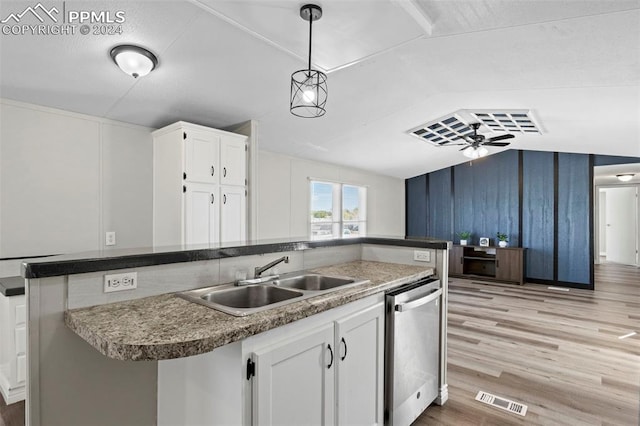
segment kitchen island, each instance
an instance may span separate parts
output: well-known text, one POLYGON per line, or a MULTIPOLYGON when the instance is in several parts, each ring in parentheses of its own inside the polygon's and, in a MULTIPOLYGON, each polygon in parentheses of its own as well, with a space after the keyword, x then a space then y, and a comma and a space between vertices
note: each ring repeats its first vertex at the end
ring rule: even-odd
MULTIPOLYGON (((382 297, 386 289, 434 272, 441 278, 446 289, 448 243, 444 241, 418 241, 398 239, 360 238, 317 242, 295 241, 227 247, 89 254, 24 264, 23 272, 28 281, 29 364, 27 414, 30 425, 67 424, 158 424, 159 359, 207 355, 255 338, 340 309, 376 295, 382 297), (308 270, 370 279, 369 283, 336 291, 242 318, 236 318, 178 298, 170 293, 233 281, 239 275, 283 255, 288 255, 291 263, 279 266, 279 273, 308 270), (113 272, 136 271, 138 289, 114 293, 103 293, 104 274, 113 272), (414 261, 414 249, 428 254, 427 261, 414 261)), ((446 393, 446 370, 443 365, 440 381, 446 393)), ((442 323, 446 325, 446 309, 443 309, 442 323)))

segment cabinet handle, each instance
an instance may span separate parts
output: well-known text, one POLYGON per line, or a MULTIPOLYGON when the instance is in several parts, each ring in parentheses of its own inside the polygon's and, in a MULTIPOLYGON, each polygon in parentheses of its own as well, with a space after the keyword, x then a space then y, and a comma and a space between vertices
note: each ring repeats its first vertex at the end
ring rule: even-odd
POLYGON ((223 177, 226 177, 227 171, 226 172, 226 167, 223 167, 223 177))
POLYGON ((345 340, 343 336, 341 339, 341 342, 344 346, 344 354, 341 358, 341 361, 344 361, 347 355, 347 345, 345 340))
POLYGON ((211 166, 211 176, 214 176, 215 169, 214 166, 211 166))
POLYGON ((187 175, 185 171, 183 174, 183 180, 186 180, 187 179, 187 175))
POLYGON ((214 200, 215 200, 214 194, 211 194, 211 204, 214 204, 214 200))
POLYGON ((496 259, 496 267, 499 268, 499 261, 500 260, 496 259))
POLYGON ((331 357, 329 365, 328 364, 327 368, 330 369, 332 365, 334 360, 334 356, 333 351, 330 344, 328 344, 328 349, 330 352, 331 357))
POLYGON ((226 204, 226 194, 223 194, 223 204, 226 204))

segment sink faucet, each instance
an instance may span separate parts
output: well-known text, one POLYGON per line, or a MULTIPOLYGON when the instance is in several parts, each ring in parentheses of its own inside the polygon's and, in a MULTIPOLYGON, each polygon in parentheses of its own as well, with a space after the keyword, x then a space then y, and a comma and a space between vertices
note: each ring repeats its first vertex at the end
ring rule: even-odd
POLYGON ((254 276, 255 278, 259 278, 263 272, 283 262, 285 263, 289 263, 289 258, 288 256, 284 256, 267 264, 261 267, 256 267, 255 270, 254 276))

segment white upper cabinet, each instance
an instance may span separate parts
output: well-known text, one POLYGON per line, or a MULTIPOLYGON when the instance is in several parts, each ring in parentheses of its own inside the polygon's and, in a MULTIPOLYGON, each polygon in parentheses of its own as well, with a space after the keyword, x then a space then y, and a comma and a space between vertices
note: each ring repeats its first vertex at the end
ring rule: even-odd
POLYGON ((211 132, 206 132, 194 130, 184 131, 185 171, 185 180, 189 182, 218 183, 219 167, 219 158, 220 136, 211 132))
POLYGON ((215 129, 183 122, 179 122, 153 132, 154 148, 153 222, 154 234, 154 246, 190 244, 216 244, 222 242, 245 242, 247 232, 246 178, 247 164, 247 137, 215 129))
POLYGON ((220 143, 220 154, 221 176, 220 180, 221 184, 242 186, 246 185, 246 166, 247 168, 246 144, 243 138, 223 137, 220 143))

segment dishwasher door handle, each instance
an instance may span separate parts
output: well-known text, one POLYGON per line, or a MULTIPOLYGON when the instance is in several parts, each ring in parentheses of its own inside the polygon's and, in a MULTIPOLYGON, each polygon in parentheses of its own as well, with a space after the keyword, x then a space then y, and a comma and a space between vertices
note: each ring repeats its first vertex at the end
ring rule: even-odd
POLYGON ((421 298, 405 303, 395 305, 395 311, 401 312, 405 312, 431 302, 439 297, 442 293, 442 289, 438 289, 421 298))

